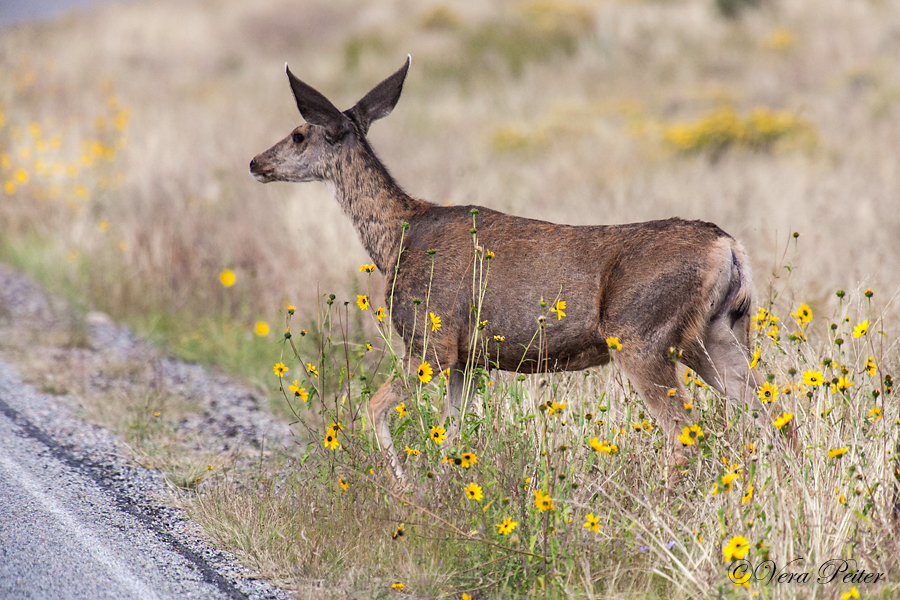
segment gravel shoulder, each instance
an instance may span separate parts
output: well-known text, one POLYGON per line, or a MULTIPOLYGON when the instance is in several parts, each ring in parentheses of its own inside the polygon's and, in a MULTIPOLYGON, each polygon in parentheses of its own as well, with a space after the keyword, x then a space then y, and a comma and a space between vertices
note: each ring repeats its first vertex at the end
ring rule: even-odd
POLYGON ((159 356, 153 347, 98 313, 83 316, 11 268, 0 264, 0 597, 43 598, 288 598, 288 594, 263 581, 237 563, 236 558, 204 541, 201 529, 165 500, 174 494, 170 473, 202 459, 230 464, 271 449, 296 447, 289 427, 272 417, 261 394, 208 369, 159 356), (158 453, 140 449, 97 423, 112 423, 158 407, 168 451, 158 453))

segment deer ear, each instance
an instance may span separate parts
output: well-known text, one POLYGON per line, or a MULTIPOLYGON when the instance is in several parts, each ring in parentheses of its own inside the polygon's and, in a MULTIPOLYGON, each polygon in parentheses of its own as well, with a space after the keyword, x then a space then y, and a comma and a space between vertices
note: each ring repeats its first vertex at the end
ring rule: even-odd
POLYGON ((411 63, 411 56, 408 55, 406 62, 400 69, 377 85, 368 93, 352 108, 346 111, 359 125, 365 134, 369 130, 370 122, 389 116, 399 99, 407 73, 411 63))
POLYGON ((351 128, 347 117, 338 109, 322 94, 296 77, 285 63, 285 69, 298 109, 302 116, 308 123, 325 128, 327 137, 332 140, 338 139, 351 128))

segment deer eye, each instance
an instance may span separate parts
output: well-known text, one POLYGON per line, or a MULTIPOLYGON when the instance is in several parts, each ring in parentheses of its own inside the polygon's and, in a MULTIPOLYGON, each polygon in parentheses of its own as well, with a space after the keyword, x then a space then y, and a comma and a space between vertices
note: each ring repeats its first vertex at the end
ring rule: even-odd
POLYGON ((305 138, 304 138, 303 134, 296 132, 292 134, 292 139, 293 143, 298 145, 302 143, 303 142, 305 138))

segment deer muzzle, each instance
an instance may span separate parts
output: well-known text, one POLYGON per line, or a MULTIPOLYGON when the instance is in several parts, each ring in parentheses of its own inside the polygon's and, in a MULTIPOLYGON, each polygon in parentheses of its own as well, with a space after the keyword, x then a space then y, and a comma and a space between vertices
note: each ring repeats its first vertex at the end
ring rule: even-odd
POLYGON ((275 180, 269 161, 259 160, 259 155, 250 161, 249 168, 250 173, 258 182, 267 183, 275 180))

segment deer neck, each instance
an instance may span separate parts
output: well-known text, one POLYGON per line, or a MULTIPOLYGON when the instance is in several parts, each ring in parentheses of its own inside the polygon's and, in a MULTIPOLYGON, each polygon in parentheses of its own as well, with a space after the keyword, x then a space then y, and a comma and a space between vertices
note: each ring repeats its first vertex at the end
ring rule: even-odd
POLYGON ((369 152, 355 153, 350 160, 340 162, 333 169, 330 177, 326 181, 344 213, 348 215, 364 247, 373 261, 382 273, 386 273, 396 263, 401 239, 402 223, 425 207, 427 203, 411 198, 401 189, 370 149, 366 148, 369 152))

